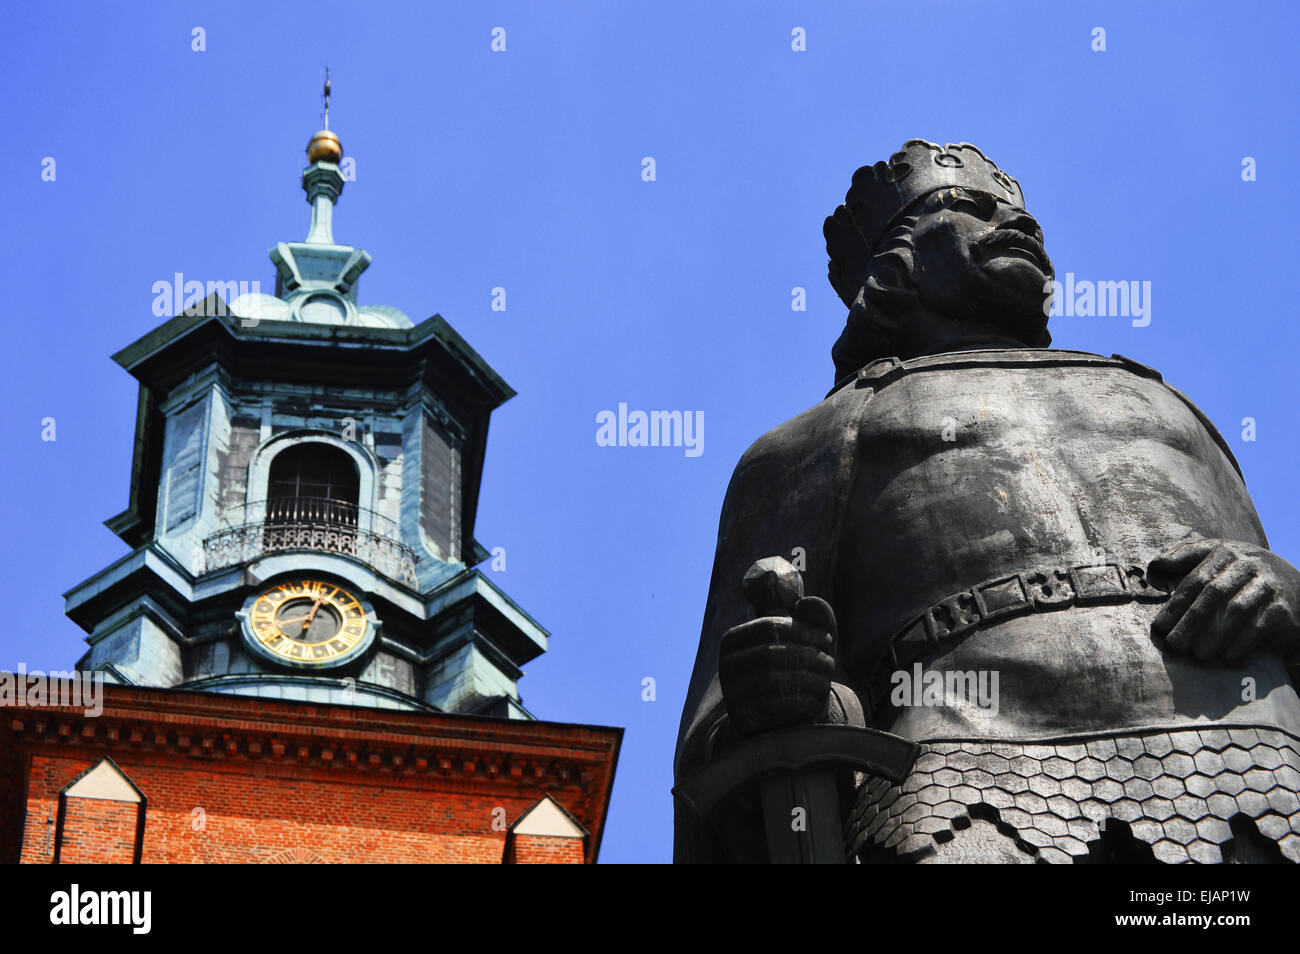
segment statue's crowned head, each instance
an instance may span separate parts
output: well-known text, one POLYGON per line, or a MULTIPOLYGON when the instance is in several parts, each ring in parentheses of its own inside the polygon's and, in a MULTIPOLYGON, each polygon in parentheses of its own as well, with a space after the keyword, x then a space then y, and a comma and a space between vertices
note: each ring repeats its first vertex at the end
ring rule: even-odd
POLYGON ((850 310, 847 327, 833 348, 837 383, 874 359, 890 356, 909 357, 1003 339, 1027 347, 1047 347, 1052 340, 1047 330, 1047 301, 1055 271, 1044 249, 1041 228, 1025 210, 1021 186, 971 144, 941 145, 913 138, 887 161, 857 169, 844 201, 824 223, 831 285, 850 310))

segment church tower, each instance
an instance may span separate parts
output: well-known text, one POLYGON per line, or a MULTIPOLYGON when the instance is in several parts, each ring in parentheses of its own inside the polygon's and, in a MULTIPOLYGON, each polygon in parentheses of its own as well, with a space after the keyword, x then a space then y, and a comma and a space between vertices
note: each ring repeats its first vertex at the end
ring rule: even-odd
POLYGON ((113 356, 140 383, 129 507, 106 523, 133 552, 67 593, 67 614, 89 633, 90 649, 79 665, 126 684, 382 707, 529 718, 516 687, 523 665, 547 649, 547 632, 475 567, 489 555, 473 535, 490 413, 515 392, 440 316, 416 324, 397 308, 366 303, 358 285, 372 258, 365 250, 336 242, 332 215, 345 185, 342 145, 328 125, 310 139, 302 185, 312 212, 305 240, 274 245, 275 295, 243 294, 226 304, 216 292, 205 300, 196 281, 183 312, 113 356))
POLYGON ((89 648, 68 683, 87 688, 80 696, 26 690, 34 675, 0 673, 0 685, 19 688, 0 726, 0 862, 386 862, 591 863, 597 858, 623 730, 538 721, 523 707, 517 686, 524 665, 547 649, 548 633, 475 567, 490 555, 473 536, 490 414, 515 392, 439 315, 416 324, 399 309, 366 303, 358 287, 371 255, 335 240, 333 214, 348 177, 341 141, 328 127, 328 81, 325 128, 311 137, 302 184, 312 211, 306 239, 274 246, 275 295, 175 282, 180 313, 113 356, 139 383, 129 504, 107 523, 131 551, 66 594, 66 613, 88 633, 89 648))

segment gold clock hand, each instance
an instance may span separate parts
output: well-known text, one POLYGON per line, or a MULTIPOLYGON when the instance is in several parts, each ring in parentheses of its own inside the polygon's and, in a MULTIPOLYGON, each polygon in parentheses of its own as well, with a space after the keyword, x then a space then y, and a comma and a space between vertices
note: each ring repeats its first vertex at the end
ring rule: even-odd
POLYGON ((317 597, 310 611, 302 625, 302 632, 305 633, 310 629, 315 616, 324 600, 324 595, 322 591, 317 597))

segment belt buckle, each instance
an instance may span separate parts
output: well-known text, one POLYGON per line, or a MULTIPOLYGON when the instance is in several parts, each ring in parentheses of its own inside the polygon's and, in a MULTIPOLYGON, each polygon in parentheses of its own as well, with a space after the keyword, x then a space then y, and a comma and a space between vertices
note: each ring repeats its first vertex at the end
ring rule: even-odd
POLYGON ((1125 584, 1133 599, 1139 602, 1162 602, 1170 596, 1169 592, 1153 583, 1146 577, 1146 566, 1135 564, 1124 566, 1125 584))
POLYGON ((1067 607, 1074 601, 1074 589, 1068 569, 1052 568, 1042 568, 1024 575, 1029 593, 1037 607, 1043 609, 1053 609, 1067 607))
POLYGON ((1126 584, 1125 572, 1118 563, 1109 562, 1100 564, 1078 565, 1071 568, 1069 574, 1075 593, 1075 601, 1080 605, 1092 605, 1127 602, 1130 597, 1126 584))
POLYGON ((931 607, 926 616, 936 640, 942 640, 962 635, 979 625, 981 618, 977 601, 969 590, 947 598, 931 607))
POLYGON ((938 640, 928 613, 915 619, 895 636, 890 642, 890 658, 895 667, 906 666, 937 648, 938 640))
POLYGON ((1021 573, 1016 573, 979 584, 972 591, 982 621, 990 621, 1020 614, 1032 610, 1034 601, 1029 594, 1021 573))

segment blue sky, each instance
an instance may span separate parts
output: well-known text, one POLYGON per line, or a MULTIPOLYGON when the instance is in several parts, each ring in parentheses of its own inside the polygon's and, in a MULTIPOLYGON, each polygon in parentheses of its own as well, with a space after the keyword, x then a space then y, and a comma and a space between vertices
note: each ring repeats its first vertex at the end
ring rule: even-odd
POLYGON ((493 417, 476 535, 508 556, 496 582, 553 632, 552 650, 527 668, 524 703, 541 718, 627 727, 602 861, 669 861, 671 854, 670 760, 700 627, 723 491, 734 464, 754 438, 823 397, 845 309, 828 286, 821 228, 858 166, 886 158, 909 137, 976 144, 1020 182, 1061 276, 1152 282, 1151 319, 1061 317, 1052 323, 1056 347, 1128 355, 1158 368, 1217 423, 1237 455, 1275 551, 1300 563, 1300 527, 1293 513, 1299 397, 1295 292, 1297 15, 1295 4, 797 3, 512 4, 198 3, 111 5, 76 2, 13 7, 0 43, 3 84, 5 354, 3 508, 9 611, 0 669, 68 667, 83 653, 82 632, 62 616, 62 592, 127 552, 101 522, 126 506, 137 383, 108 356, 154 327, 152 284, 179 271, 193 277, 274 282, 267 248, 306 235, 309 211, 297 181, 305 143, 320 124, 319 81, 326 61, 335 80, 331 122, 357 167, 335 214, 335 238, 373 254, 359 300, 446 318, 520 393, 493 417), (704 412, 704 451, 596 446, 596 414, 618 407, 704 412), (507 311, 490 310, 493 287, 507 289, 507 311), (506 52, 491 51, 492 28, 506 28, 506 52), (40 440, 44 417, 57 419, 57 441, 40 440), (1242 181, 1242 158, 1255 158, 1258 181, 1242 181), (792 288, 806 288, 807 311, 792 311, 792 288), (191 51, 192 28, 206 30, 206 52, 191 51), (56 181, 41 181, 43 158, 56 159, 56 181), (791 50, 793 29, 806 30, 806 51, 791 50), (1092 50, 1094 27, 1106 29, 1106 51, 1092 50), (643 158, 654 157, 656 181, 642 181, 643 158), (1256 419, 1256 441, 1241 439, 1245 417, 1256 419), (656 700, 642 700, 644 678, 656 679, 656 700))

